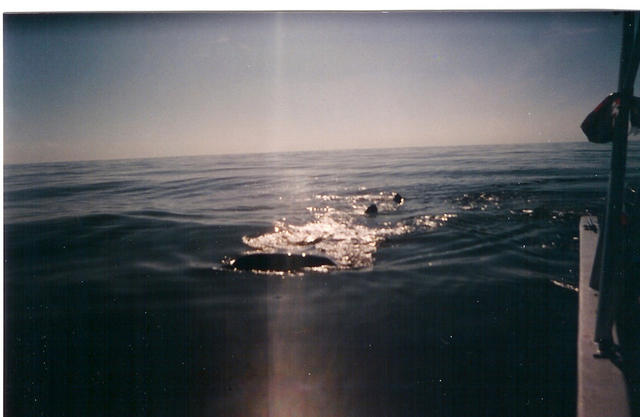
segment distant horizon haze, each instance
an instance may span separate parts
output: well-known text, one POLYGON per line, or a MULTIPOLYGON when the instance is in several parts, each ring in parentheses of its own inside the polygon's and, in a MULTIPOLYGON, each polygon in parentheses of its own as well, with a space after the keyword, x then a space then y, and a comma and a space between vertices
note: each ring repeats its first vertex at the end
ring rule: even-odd
MULTIPOLYGON (((5 162, 6 165, 54 164, 63 163, 103 162, 114 161, 174 158, 222 157, 227 156, 234 156, 238 157, 242 156, 298 153, 316 153, 337 152, 366 151, 393 150, 407 149, 440 148, 452 148, 483 147, 542 145, 549 144, 568 144, 584 142, 580 140, 560 140, 552 141, 548 140, 537 142, 522 142, 488 143, 456 144, 451 145, 443 144, 416 145, 402 146, 362 147, 355 148, 353 147, 322 149, 304 149, 272 150, 249 152, 209 153, 197 154, 181 154, 169 155, 139 156, 133 155, 122 157, 93 158, 85 159, 56 160, 21 162, 5 162)), ((594 144, 601 148, 610 146, 610 144, 594 144)), ((629 136, 629 140, 633 140, 634 136, 629 136)))

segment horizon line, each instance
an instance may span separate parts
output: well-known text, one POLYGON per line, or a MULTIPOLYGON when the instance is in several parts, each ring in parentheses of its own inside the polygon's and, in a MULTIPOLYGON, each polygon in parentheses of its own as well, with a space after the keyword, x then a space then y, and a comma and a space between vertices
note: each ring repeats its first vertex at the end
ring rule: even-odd
POLYGON ((105 158, 66 160, 36 161, 32 162, 11 162, 3 161, 3 166, 34 165, 39 165, 63 163, 75 163, 90 162, 139 160, 152 159, 184 158, 197 157, 216 157, 248 155, 264 155, 268 154, 307 153, 336 152, 346 151, 367 150, 409 149, 432 148, 449 148, 470 147, 493 146, 521 146, 541 144, 562 143, 577 143, 583 141, 576 139, 567 139, 563 140, 551 140, 526 142, 498 143, 457 144, 447 145, 436 144, 432 145, 417 145, 389 146, 358 148, 308 149, 310 150, 279 150, 255 152, 230 152, 214 154, 214 153, 169 155, 157 156, 109 157, 105 158))

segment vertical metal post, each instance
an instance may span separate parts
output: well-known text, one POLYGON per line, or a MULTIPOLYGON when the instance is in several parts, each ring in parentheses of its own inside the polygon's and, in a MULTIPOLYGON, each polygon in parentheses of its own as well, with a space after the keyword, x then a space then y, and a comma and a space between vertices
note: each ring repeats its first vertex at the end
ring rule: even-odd
POLYGON ((615 120, 614 135, 612 142, 611 169, 607 199, 607 205, 601 252, 601 266, 599 280, 599 289, 598 312, 596 323, 595 340, 598 344, 602 353, 607 354, 609 349, 613 346, 613 336, 612 331, 617 306, 623 283, 622 229, 621 220, 626 162, 628 125, 630 101, 633 94, 633 82, 629 83, 630 79, 628 75, 633 48, 635 19, 634 12, 625 12, 623 20, 623 41, 618 89, 621 94, 619 112, 615 120))

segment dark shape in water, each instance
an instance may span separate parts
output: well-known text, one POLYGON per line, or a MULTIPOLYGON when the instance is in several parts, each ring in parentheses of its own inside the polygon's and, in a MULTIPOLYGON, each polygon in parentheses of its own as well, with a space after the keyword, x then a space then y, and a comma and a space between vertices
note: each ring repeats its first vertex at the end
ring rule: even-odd
POLYGON ((372 215, 374 215, 378 213, 378 209, 376 204, 372 204, 365 210, 365 214, 372 215))
POLYGON ((324 266, 336 266, 334 262, 330 259, 322 256, 314 255, 286 254, 280 253, 272 253, 270 254, 252 254, 241 256, 229 264, 234 268, 244 270, 275 271, 299 271, 308 268, 324 266))
POLYGON ((541 206, 534 208, 532 214, 531 212, 531 217, 535 218, 536 219, 549 219, 552 215, 551 211, 546 208, 542 206, 541 206))
POLYGON ((404 199, 400 194, 396 193, 394 196, 393 201, 398 204, 402 203, 404 199))

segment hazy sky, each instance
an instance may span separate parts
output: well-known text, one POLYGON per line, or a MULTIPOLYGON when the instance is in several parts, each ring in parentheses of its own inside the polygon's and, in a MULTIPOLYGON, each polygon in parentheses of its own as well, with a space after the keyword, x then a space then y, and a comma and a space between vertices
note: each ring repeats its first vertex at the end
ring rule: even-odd
POLYGON ((4 15, 4 153, 5 163, 299 150, 586 140, 578 127, 583 119, 617 84, 622 16, 611 13, 513 13, 372 12, 366 13, 288 13, 4 15))

